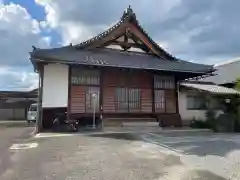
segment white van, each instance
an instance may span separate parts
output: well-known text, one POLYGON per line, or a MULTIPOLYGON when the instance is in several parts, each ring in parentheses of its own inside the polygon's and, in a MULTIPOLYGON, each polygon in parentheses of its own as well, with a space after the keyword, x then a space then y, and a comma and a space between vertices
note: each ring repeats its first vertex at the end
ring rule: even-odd
POLYGON ((32 122, 36 122, 37 116, 37 103, 33 103, 35 104, 31 104, 29 109, 28 112, 27 117, 27 121, 28 123, 32 122))

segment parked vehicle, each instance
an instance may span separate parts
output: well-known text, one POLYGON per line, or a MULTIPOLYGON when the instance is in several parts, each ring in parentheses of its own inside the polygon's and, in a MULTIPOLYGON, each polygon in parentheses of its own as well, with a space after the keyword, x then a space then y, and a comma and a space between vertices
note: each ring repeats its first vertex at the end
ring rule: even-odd
POLYGON ((28 111, 27 116, 27 121, 28 123, 32 122, 36 122, 37 116, 37 103, 33 103, 35 104, 31 104, 28 111))
POLYGON ((67 120, 67 116, 65 112, 64 114, 58 114, 56 118, 53 121, 53 130, 56 131, 70 131, 77 132, 79 129, 79 124, 78 120, 67 120))

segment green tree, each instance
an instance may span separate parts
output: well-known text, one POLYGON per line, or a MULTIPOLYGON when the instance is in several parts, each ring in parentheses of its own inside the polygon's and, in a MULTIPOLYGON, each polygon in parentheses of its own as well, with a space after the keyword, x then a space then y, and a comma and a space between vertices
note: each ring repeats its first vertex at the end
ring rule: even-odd
MULTIPOLYGON (((235 110, 236 117, 235 126, 235 130, 238 132, 240 132, 240 97, 238 94, 236 98, 235 96, 234 102, 235 102, 233 110, 234 108, 235 110)), ((237 78, 236 81, 234 88, 238 91, 240 91, 240 78, 237 78)))
POLYGON ((240 78, 237 78, 236 81, 235 87, 234 88, 239 91, 240 91, 240 78))

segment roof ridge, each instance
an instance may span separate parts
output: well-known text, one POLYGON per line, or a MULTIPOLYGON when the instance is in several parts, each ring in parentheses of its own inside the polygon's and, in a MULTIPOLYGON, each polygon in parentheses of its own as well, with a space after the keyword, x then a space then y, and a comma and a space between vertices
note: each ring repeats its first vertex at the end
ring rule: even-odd
POLYGON ((216 67, 218 67, 230 64, 235 63, 240 61, 240 57, 236 58, 233 59, 229 60, 228 60, 224 62, 213 65, 216 67))
POLYGON ((78 48, 79 48, 84 45, 93 41, 94 40, 98 40, 96 39, 101 38, 107 35, 108 35, 108 33, 114 30, 118 27, 127 19, 131 17, 134 17, 136 20, 136 16, 134 12, 133 14, 133 11, 130 5, 129 6, 124 12, 122 16, 120 21, 119 21, 114 25, 109 28, 101 33, 98 34, 98 35, 91 38, 76 45, 74 45, 78 48))
MULTIPOLYGON (((148 56, 154 56, 154 54, 148 54, 144 52, 134 51, 126 51, 119 49, 109 48, 106 47, 102 48, 98 48, 91 50, 87 50, 90 51, 95 51, 99 50, 104 51, 116 52, 121 53, 134 54, 148 56)), ((161 57, 160 59, 162 59, 161 57)))

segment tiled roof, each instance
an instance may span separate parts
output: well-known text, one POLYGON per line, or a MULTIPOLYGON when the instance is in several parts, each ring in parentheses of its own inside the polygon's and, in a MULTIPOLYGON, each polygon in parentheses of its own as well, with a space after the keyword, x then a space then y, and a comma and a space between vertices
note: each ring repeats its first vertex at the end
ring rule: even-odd
MULTIPOLYGON (((138 69, 154 70, 165 71, 178 72, 185 73, 186 76, 180 78, 187 78, 199 76, 210 73, 214 71, 213 67, 209 65, 198 64, 180 60, 174 57, 168 53, 163 49, 155 42, 149 36, 144 30, 137 20, 135 15, 130 6, 124 13, 120 21, 115 25, 106 31, 91 39, 74 46, 71 45, 59 48, 47 49, 41 49, 35 48, 31 54, 31 60, 36 68, 39 62, 65 63, 72 64, 89 65, 109 67, 131 68, 138 69), (124 22, 126 26, 130 23, 132 24, 141 31, 143 35, 147 37, 149 41, 157 52, 152 54, 148 53, 142 53, 109 49, 110 48, 97 48, 97 46, 91 46, 94 48, 85 48, 87 47, 91 47, 90 44, 99 40, 104 40, 99 42, 101 45, 105 40, 109 42, 109 38, 101 39, 105 37, 122 25, 124 22)), ((119 32, 120 34, 123 32, 119 32)))
POLYGON ((231 88, 228 88, 221 86, 211 83, 199 83, 187 82, 183 82, 179 85, 184 86, 190 88, 197 89, 202 91, 206 91, 211 93, 214 94, 239 94, 240 96, 240 92, 235 90, 231 88))
POLYGON ((215 68, 216 68, 215 76, 207 77, 209 78, 205 78, 201 81, 210 81, 215 83, 216 84, 221 84, 234 83, 238 77, 239 79, 240 77, 240 60, 238 60, 231 62, 216 66, 215 68))
POLYGON ((51 49, 37 49, 32 53, 31 58, 32 62, 36 64, 39 60, 43 60, 49 62, 71 63, 73 64, 90 65, 112 67, 131 68, 142 69, 155 70, 181 72, 197 73, 202 74, 209 73, 213 71, 213 67, 209 65, 198 64, 185 61, 181 60, 168 61, 164 59, 159 58, 159 57, 138 52, 131 52, 112 49, 104 48, 105 49, 82 50, 78 50, 73 46, 66 46, 66 47, 51 49))

